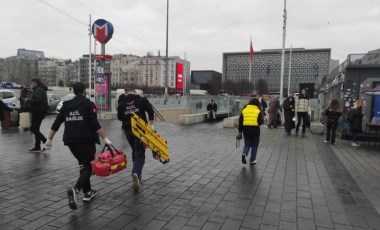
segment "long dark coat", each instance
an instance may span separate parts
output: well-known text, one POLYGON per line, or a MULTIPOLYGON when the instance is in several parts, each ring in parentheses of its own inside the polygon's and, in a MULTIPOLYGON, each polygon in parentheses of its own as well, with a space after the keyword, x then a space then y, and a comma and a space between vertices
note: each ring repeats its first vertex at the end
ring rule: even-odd
POLYGON ((278 110, 281 110, 280 103, 279 99, 275 98, 274 98, 270 101, 268 110, 269 116, 269 125, 272 126, 277 126, 277 116, 278 110))
POLYGON ((349 113, 351 113, 350 126, 350 131, 352 132, 361 133, 363 132, 362 127, 362 117, 363 119, 362 108, 360 107, 355 109, 354 109, 349 113))
POLYGON ((286 99, 283 104, 284 114, 285 121, 284 125, 286 129, 291 129, 295 128, 295 123, 292 119, 294 118, 295 114, 294 109, 295 111, 295 102, 294 100, 290 102, 288 99, 286 99))

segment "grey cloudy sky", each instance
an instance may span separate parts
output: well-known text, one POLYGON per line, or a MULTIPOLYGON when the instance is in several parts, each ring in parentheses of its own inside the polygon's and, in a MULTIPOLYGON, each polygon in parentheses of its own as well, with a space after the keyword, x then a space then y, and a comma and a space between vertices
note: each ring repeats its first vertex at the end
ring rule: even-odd
MULTIPOLYGON (((18 48, 41 50, 49 57, 68 58, 75 59, 88 52, 88 33, 89 13, 93 19, 103 18, 114 24, 114 36, 105 47, 108 54, 124 53, 142 55, 150 51, 156 53, 161 49, 161 55, 165 55, 166 21, 166 0, 17 0, 1 0, 0 19, 1 38, 0 57, 15 56, 18 48), (46 5, 49 4, 63 12, 72 16, 75 20, 46 5)), ((184 57, 185 52, 193 70, 210 69, 222 71, 222 52, 249 51, 249 38, 252 34, 254 50, 281 48, 282 40, 282 26, 283 0, 170 0, 169 39, 169 55, 184 57)), ((380 1, 373 0, 287 0, 288 19, 286 46, 313 48, 332 48, 332 58, 343 61, 349 53, 363 53, 380 47, 380 1)))

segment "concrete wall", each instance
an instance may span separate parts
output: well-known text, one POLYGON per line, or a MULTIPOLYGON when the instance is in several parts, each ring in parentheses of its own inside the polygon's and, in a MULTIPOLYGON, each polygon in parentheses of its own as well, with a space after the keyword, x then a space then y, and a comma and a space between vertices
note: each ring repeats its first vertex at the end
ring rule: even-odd
MULTIPOLYGON (((179 123, 181 115, 185 114, 185 109, 183 108, 179 108, 177 109, 158 109, 158 111, 167 122, 179 123)), ((155 119, 158 121, 159 121, 159 119, 155 119)))
MULTIPOLYGON (((158 111, 165 120, 167 122, 179 123, 181 115, 185 114, 185 109, 159 109, 158 111)), ((115 112, 102 112, 98 114, 98 119, 101 120, 106 120, 117 119, 117 113, 115 112)), ((156 121, 158 122, 160 121, 156 116, 156 121)))

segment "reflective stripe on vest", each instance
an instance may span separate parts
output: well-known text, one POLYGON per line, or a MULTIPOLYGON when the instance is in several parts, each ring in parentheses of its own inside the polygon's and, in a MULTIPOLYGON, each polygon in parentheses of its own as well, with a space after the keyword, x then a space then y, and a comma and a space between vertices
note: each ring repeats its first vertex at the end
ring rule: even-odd
POLYGON ((256 106, 252 105, 248 105, 242 110, 243 118, 243 126, 258 126, 258 122, 257 122, 260 111, 260 109, 256 106))

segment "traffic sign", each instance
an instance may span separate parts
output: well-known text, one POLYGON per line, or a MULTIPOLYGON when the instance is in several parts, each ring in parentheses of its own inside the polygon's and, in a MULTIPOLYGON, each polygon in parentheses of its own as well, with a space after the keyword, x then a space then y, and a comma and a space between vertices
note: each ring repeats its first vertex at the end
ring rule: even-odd
POLYGON ((106 44, 112 37, 114 29, 113 30, 113 25, 109 22, 103 19, 99 19, 95 21, 92 26, 92 32, 97 41, 101 43, 102 44, 106 44))

